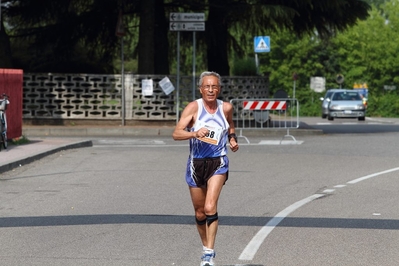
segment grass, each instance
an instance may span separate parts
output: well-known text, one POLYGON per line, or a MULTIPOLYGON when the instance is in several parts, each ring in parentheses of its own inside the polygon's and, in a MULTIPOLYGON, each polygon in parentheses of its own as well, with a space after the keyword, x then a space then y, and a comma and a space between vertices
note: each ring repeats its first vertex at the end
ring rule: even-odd
POLYGON ((15 145, 21 145, 26 144, 30 142, 30 140, 24 136, 22 136, 20 137, 11 139, 10 144, 15 145))

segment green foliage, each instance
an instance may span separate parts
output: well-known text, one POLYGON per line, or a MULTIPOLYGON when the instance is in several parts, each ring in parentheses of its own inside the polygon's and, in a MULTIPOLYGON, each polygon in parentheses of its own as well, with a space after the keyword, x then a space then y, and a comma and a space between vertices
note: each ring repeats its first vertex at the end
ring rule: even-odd
MULTIPOLYGON (((138 65, 138 64, 137 60, 125 60, 124 63, 124 72, 127 73, 137 73, 138 65)), ((114 60, 114 65, 115 73, 121 73, 122 66, 121 63, 121 58, 114 60)))
POLYGON ((378 97, 373 95, 369 96, 368 101, 367 116, 382 117, 399 117, 399 97, 398 92, 394 91, 392 92, 388 92, 382 96, 378 96, 378 97))
POLYGON ((302 116, 320 116, 321 114, 321 102, 319 99, 324 95, 321 93, 317 93, 309 89, 304 89, 306 90, 300 90, 296 91, 296 99, 298 100, 299 106, 299 115, 302 116))
POLYGON ((15 145, 19 145, 26 144, 30 142, 30 140, 24 136, 20 136, 22 137, 11 139, 11 140, 10 144, 15 145))
POLYGON ((235 76, 256 76, 257 74, 257 69, 256 65, 255 60, 254 58, 245 58, 243 59, 238 59, 234 61, 234 63, 232 71, 232 75, 235 76))
POLYGON ((317 95, 310 90, 310 78, 314 76, 326 77, 326 89, 339 87, 335 80, 337 74, 342 74, 345 78, 342 88, 352 88, 355 83, 367 83, 369 91, 369 99, 368 116, 379 116, 398 117, 398 107, 399 91, 388 92, 383 89, 385 85, 393 85, 399 87, 399 77, 397 73, 399 66, 399 15, 399 6, 396 1, 385 1, 385 3, 380 2, 379 9, 373 8, 368 19, 363 21, 358 21, 356 25, 329 38, 323 40, 316 34, 299 38, 291 32, 282 30, 274 34, 270 34, 271 42, 271 53, 260 54, 260 73, 270 73, 270 95, 280 89, 285 90, 292 97, 294 82, 292 78, 293 73, 298 73, 296 84, 296 97, 299 101, 301 107, 300 111, 301 115, 320 115, 321 110, 319 98, 324 95, 317 95))

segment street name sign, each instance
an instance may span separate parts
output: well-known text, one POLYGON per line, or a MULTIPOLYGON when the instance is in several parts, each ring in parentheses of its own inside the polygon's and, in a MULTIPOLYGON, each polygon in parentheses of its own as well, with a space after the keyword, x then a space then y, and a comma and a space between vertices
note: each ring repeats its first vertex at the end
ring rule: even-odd
POLYGON ((205 22, 170 22, 170 31, 205 31, 205 22))
POLYGON ((179 21, 190 22, 196 22, 205 21, 205 14, 203 13, 170 13, 170 21, 173 22, 179 21))

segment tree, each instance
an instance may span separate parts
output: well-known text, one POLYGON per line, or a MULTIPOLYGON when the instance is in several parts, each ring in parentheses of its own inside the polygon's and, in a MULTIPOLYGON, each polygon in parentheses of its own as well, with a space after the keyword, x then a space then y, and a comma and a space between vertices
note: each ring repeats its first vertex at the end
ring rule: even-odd
POLYGON ((366 19, 368 15, 368 11, 371 7, 365 2, 360 0, 334 1, 301 0, 303 1, 277 0, 273 1, 267 0, 246 1, 234 0, 209 0, 209 14, 207 28, 210 28, 207 35, 208 57, 208 68, 216 71, 223 75, 229 75, 228 58, 225 53, 229 43, 236 43, 240 40, 231 40, 232 36, 228 32, 233 27, 243 27, 245 35, 252 34, 252 36, 265 32, 276 32, 277 29, 286 29, 300 36, 316 32, 322 38, 328 37, 355 24, 360 19, 366 19))
POLYGON ((330 36, 337 30, 342 30, 356 23, 357 19, 365 19, 370 6, 365 1, 355 0, 321 1, 315 0, 211 0, 205 1, 195 0, 191 1, 175 0, 121 0, 117 1, 83 0, 64 1, 60 0, 9 0, 4 13, 7 18, 7 27, 14 49, 19 47, 19 53, 13 52, 17 62, 28 62, 22 65, 31 71, 59 71, 65 72, 82 70, 82 62, 88 62, 83 69, 90 69, 97 72, 112 72, 112 61, 116 54, 119 42, 114 33, 119 9, 122 4, 127 19, 134 21, 140 16, 139 43, 137 53, 139 57, 139 74, 168 74, 169 70, 168 54, 169 50, 167 16, 171 11, 188 12, 205 12, 208 16, 205 35, 199 35, 200 43, 206 43, 208 69, 216 71, 223 75, 230 75, 229 60, 232 54, 242 55, 246 45, 242 40, 267 32, 275 32, 279 29, 286 29, 300 35, 317 32, 320 37, 330 36))
POLYGON ((118 1, 91 1, 79 0, 65 1, 43 0, 9 0, 3 13, 7 20, 7 29, 13 45, 14 62, 17 62, 17 67, 21 67, 30 71, 68 72, 72 70, 78 72, 83 72, 88 69, 94 72, 112 71, 112 61, 118 40, 114 34, 118 13, 118 1), (26 62, 22 64, 18 62, 26 62))

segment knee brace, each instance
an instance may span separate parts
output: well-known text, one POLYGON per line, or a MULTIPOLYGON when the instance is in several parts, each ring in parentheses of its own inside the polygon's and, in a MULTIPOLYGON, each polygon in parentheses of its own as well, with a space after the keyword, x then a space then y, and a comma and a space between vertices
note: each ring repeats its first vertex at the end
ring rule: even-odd
POLYGON ((197 217, 195 217, 196 223, 199 225, 204 225, 206 223, 207 219, 205 217, 205 219, 201 221, 200 219, 199 221, 197 217))
POLYGON ((213 222, 218 220, 218 214, 217 212, 213 215, 206 215, 206 221, 208 226, 212 224, 213 222))

